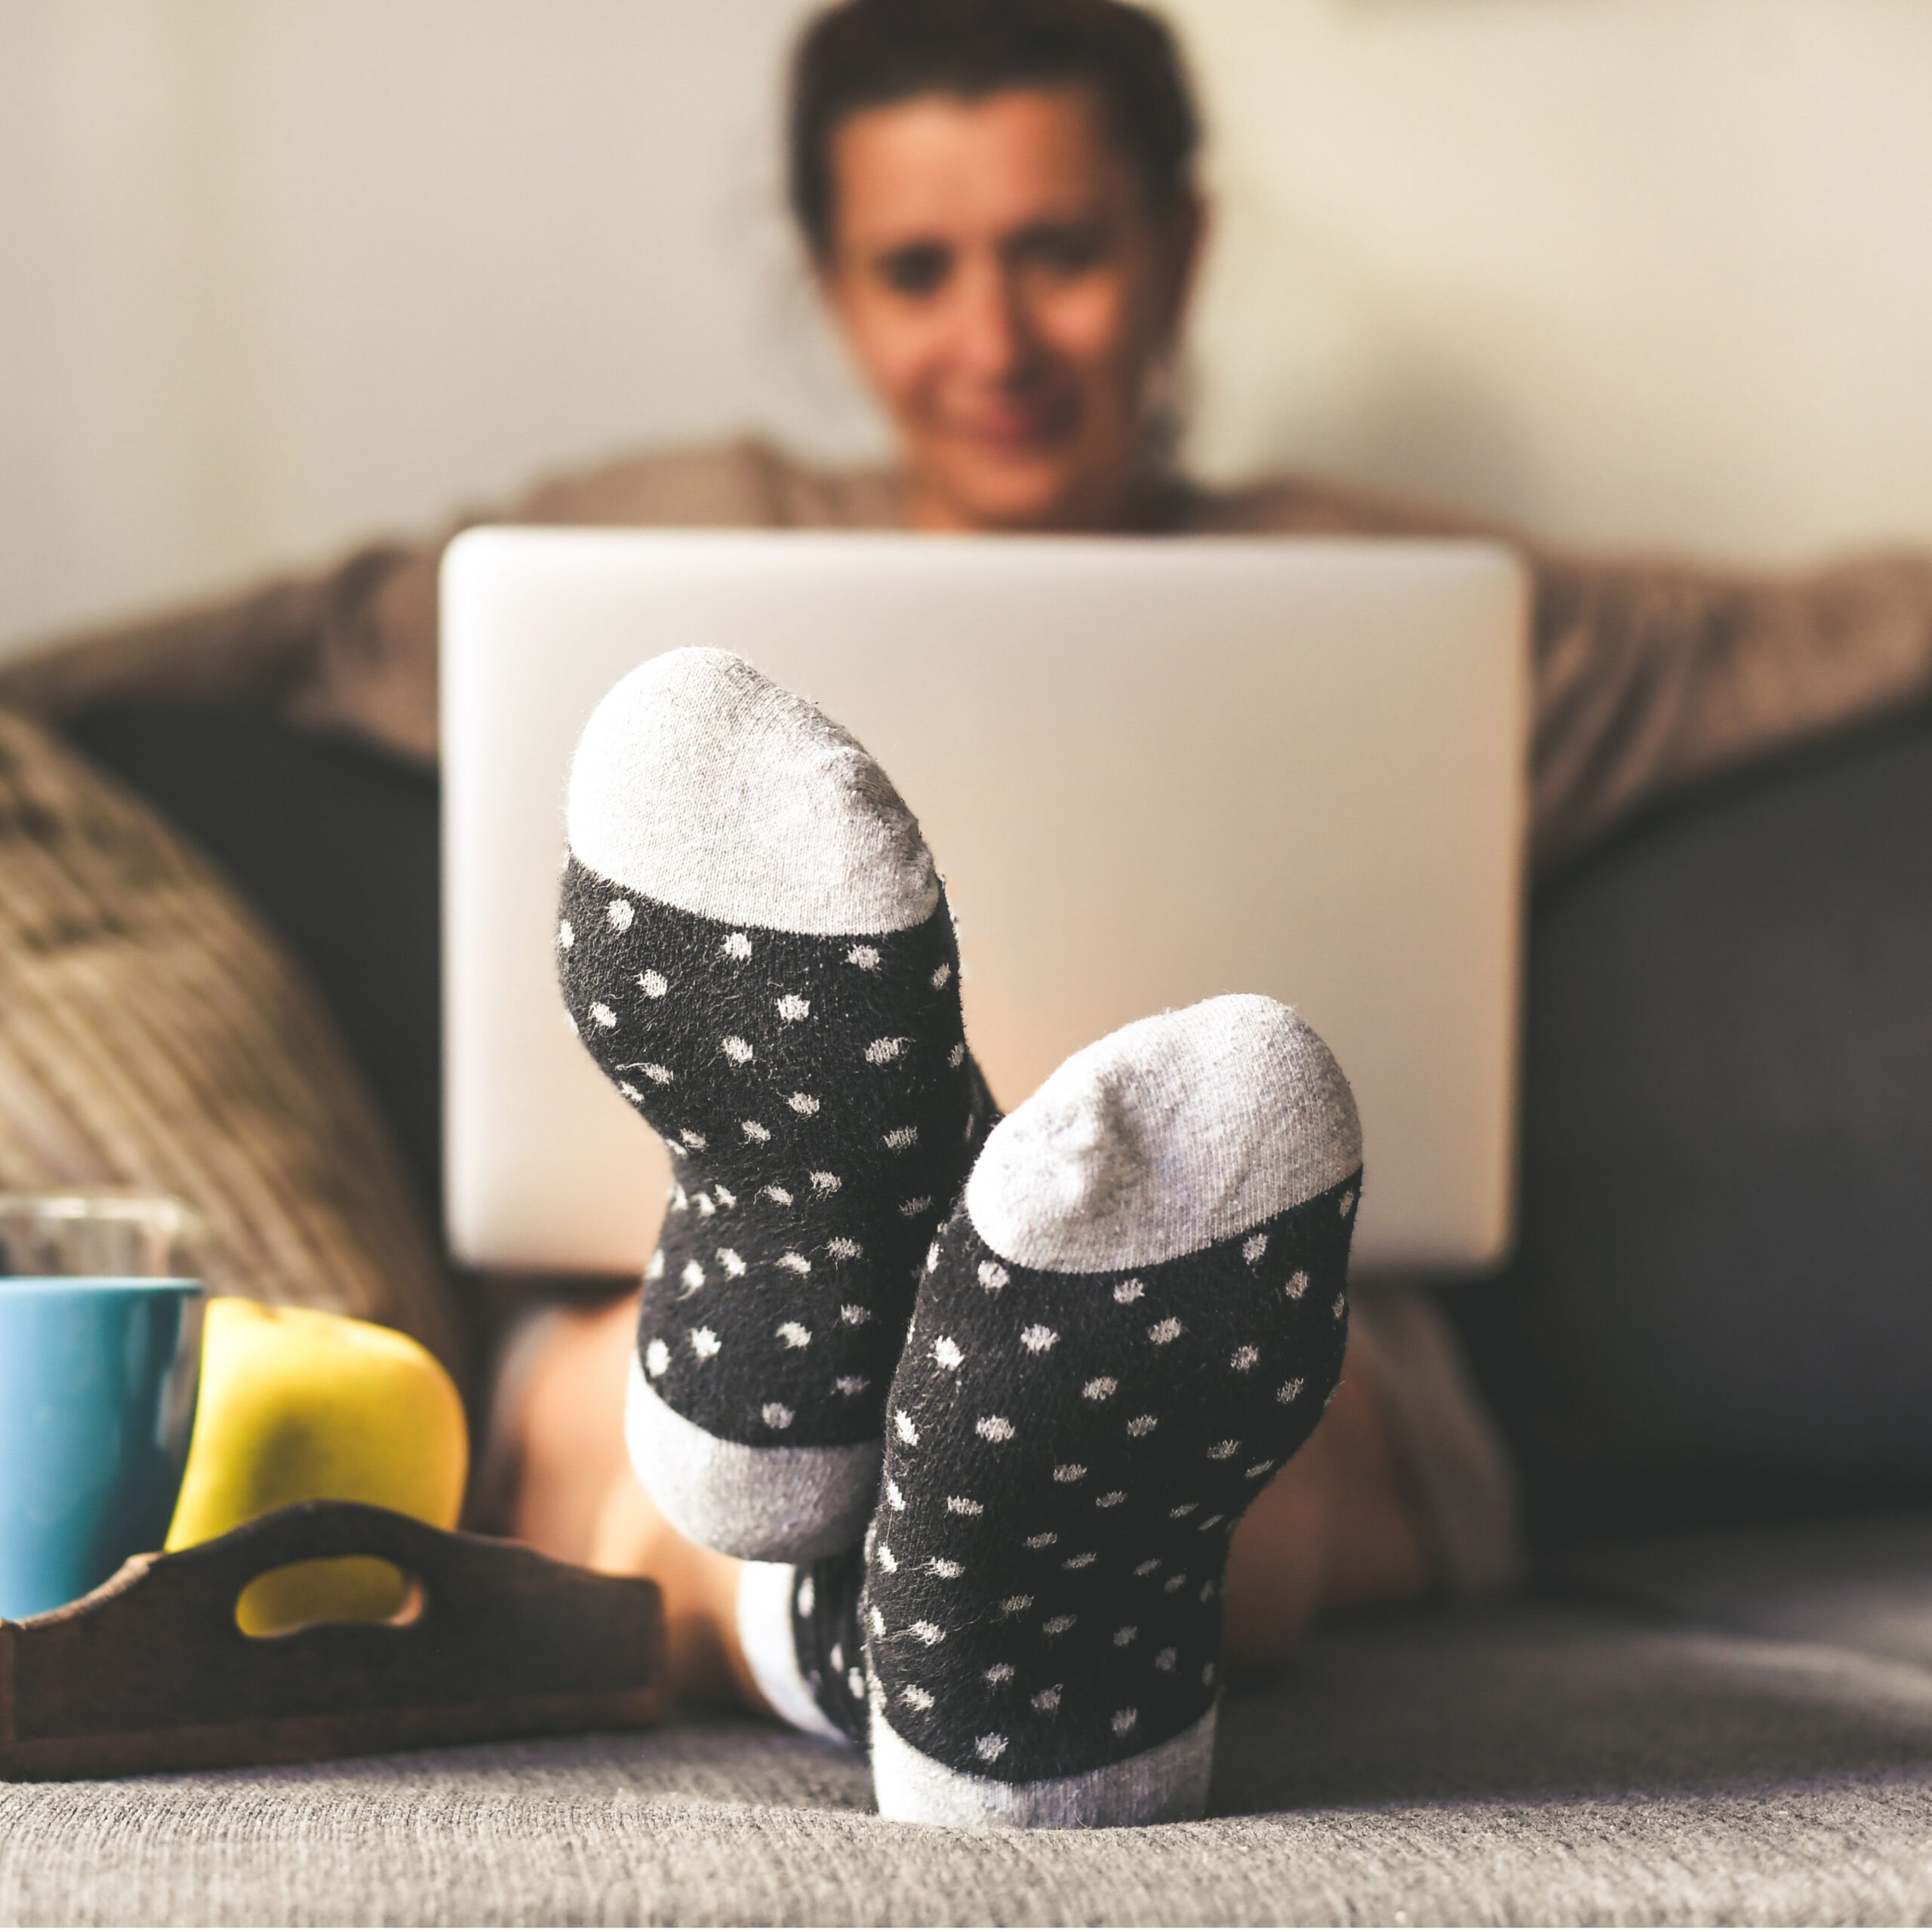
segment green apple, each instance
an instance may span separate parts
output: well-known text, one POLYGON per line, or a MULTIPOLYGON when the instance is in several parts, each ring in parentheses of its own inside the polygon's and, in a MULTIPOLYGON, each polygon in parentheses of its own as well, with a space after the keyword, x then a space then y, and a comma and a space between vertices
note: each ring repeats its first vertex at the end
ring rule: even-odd
MULTIPOLYGON (((469 1447, 461 1401, 449 1376, 429 1353, 408 1337, 376 1324, 309 1309, 269 1306, 225 1297, 208 1304, 198 1407, 183 1484, 165 1548, 174 1550, 216 1537, 262 1514, 294 1503, 326 1498, 375 1504, 448 1528, 457 1523, 466 1478, 469 1447)), ((243 1631, 257 1635, 322 1620, 385 1620, 404 1608, 409 1586, 395 1566, 375 1558, 350 1557, 292 1564, 254 1580, 241 1595, 236 1618, 243 1631)))

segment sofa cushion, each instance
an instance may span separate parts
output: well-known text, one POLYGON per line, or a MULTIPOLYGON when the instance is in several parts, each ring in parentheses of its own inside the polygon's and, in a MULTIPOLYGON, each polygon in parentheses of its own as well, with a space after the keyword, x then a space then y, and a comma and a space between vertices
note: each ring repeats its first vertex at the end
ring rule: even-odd
POLYGON ((1932 1355, 1932 718, 1925 717, 1738 779, 1655 816, 1545 890, 1535 909, 1530 953, 1520 1250, 1502 1278, 1451 1297, 1478 1373, 1521 1463, 1532 1540, 1540 1546, 1677 1523, 1782 1516, 1932 1497, 1932 1414, 1924 1365, 1932 1355))
POLYGON ((1569 1587, 1699 1626, 1826 1644, 1932 1669, 1932 1517, 1914 1513, 1626 1540, 1570 1552, 1552 1564, 1552 1574, 1569 1587))
POLYGON ((34 724, 0 712, 0 1189, 35 1190, 85 1183, 136 1186, 178 1195, 201 1220, 194 1260, 214 1291, 364 1315, 408 1331, 448 1357, 455 1351, 446 1284, 395 1148, 328 1017, 295 966, 214 869, 145 805, 34 724))
POLYGON ((1226 1707, 1212 1818, 1199 1824, 1107 1832, 986 1835, 882 1823, 872 1811, 863 1764, 841 1748, 752 1721, 715 1718, 648 1733, 94 1785, 0 1786, 0 1922, 306 1924, 740 1924, 1897 1922, 1932 1915, 1932 1674, 1818 1647, 1658 1626, 1594 1609, 1525 1604, 1485 1612, 1367 1622, 1320 1636, 1291 1675, 1238 1690, 1226 1707))
POLYGON ((440 1225, 441 1170, 439 791, 436 776, 344 740, 320 737, 256 713, 122 703, 98 708, 67 726, 68 739, 151 804, 212 860, 293 954, 329 1008, 397 1137, 426 1215, 440 1225))

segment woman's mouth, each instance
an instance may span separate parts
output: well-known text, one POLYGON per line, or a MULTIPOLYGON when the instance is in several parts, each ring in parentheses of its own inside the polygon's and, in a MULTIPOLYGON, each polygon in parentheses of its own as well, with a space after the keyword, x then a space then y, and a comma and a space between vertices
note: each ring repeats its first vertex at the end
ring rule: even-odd
POLYGON ((1010 457, 1035 454, 1063 445, 1076 428, 1079 411, 1070 398, 1020 406, 1008 405, 977 410, 954 421, 954 435, 994 454, 1010 457))

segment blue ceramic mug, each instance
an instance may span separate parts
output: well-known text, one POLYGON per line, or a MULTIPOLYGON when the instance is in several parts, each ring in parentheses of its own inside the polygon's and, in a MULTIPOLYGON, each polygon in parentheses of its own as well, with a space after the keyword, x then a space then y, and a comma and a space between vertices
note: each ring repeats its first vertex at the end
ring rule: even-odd
POLYGON ((162 1548, 177 1498, 191 1435, 199 1377, 204 1290, 197 1281, 155 1277, 0 1275, 0 1617, 15 1620, 60 1606, 105 1582, 129 1555, 162 1548))

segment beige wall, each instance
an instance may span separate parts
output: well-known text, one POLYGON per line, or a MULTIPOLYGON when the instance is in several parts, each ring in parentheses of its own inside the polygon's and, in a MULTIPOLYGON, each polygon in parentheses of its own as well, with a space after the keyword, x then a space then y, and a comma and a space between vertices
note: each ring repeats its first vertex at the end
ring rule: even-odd
MULTIPOLYGON (((771 126, 778 60, 801 0, 0 0, 0 649, 65 623, 222 583, 385 526, 420 527, 551 466, 626 446, 763 426, 828 455, 866 449, 878 432, 812 318, 777 206, 771 126)), ((1176 0, 1215 119, 1222 223, 1198 333, 1197 460, 1214 474, 1297 462, 1460 497, 1595 542, 1666 542, 1776 558, 1883 537, 1932 541, 1932 16, 1925 0, 1176 0)))
POLYGON ((1772 557, 1885 536, 1932 540, 1932 7, 1919 0, 1193 0, 1184 8, 1217 111, 1226 224, 1201 337, 1210 381, 1202 426, 1217 465, 1311 460, 1466 497, 1594 542, 1679 543, 1772 557))

